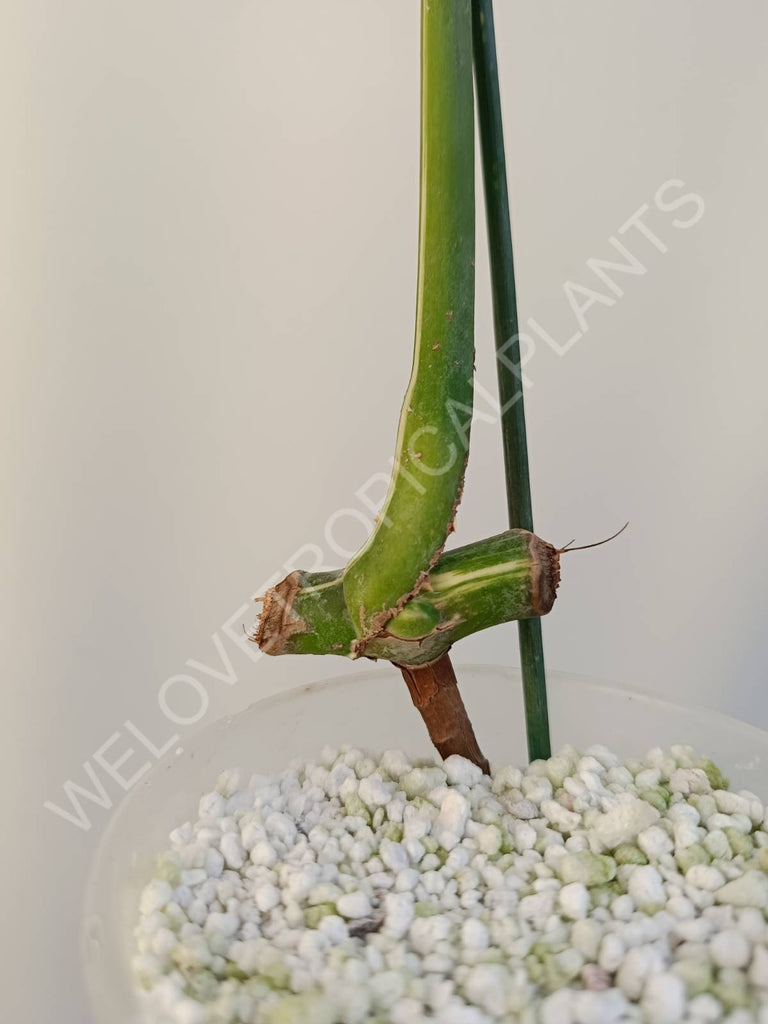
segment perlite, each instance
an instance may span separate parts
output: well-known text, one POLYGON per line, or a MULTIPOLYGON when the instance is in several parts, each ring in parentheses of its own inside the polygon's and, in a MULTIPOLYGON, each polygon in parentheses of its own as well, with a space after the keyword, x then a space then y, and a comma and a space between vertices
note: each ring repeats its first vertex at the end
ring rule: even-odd
POLYGON ((616 874, 616 863, 612 858, 587 851, 583 851, 572 854, 566 854, 559 859, 556 867, 557 873, 564 884, 579 882, 588 887, 602 885, 613 879, 616 874))
POLYGON ((649 805, 646 801, 639 799, 631 799, 618 805, 599 817, 594 825, 594 833, 606 849, 613 850, 621 844, 628 843, 644 830, 653 824, 660 816, 658 809, 649 805))
POLYGON ((555 759, 482 777, 470 762, 412 766, 400 751, 377 758, 354 748, 323 751, 318 764, 297 762, 279 776, 237 783, 230 773, 201 802, 200 819, 175 830, 141 899, 134 970, 149 1020, 157 1024, 493 1024, 661 1024, 682 1021, 768 1024, 768 877, 762 867, 768 848, 764 809, 753 794, 742 791, 736 800, 694 791, 703 778, 688 775, 699 762, 686 747, 622 765, 604 748, 564 751, 555 759), (674 790, 653 806, 642 799, 649 783, 665 779, 674 790), (531 815, 514 818, 512 807, 531 815))
POLYGON ((731 881, 716 891, 715 897, 718 902, 740 907, 756 907, 762 909, 768 907, 768 878, 765 874, 752 871, 748 871, 742 876, 731 881))

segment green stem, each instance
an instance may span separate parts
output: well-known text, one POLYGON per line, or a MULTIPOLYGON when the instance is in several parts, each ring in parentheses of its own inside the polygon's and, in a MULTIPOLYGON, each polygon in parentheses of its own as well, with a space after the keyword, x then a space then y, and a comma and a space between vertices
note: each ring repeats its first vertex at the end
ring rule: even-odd
MULTIPOLYGON (((474 54, 479 126, 487 219, 499 390, 502 409, 501 420, 505 466, 509 525, 533 531, 533 521, 519 341, 515 280, 506 167, 492 0, 473 0, 474 54)), ((518 622, 529 756, 533 760, 551 755, 541 623, 537 618, 518 622)))
MULTIPOLYGON (((387 659, 401 666, 416 666, 433 663, 447 652, 454 642, 475 632, 503 622, 546 614, 554 603, 559 577, 559 550, 527 531, 514 530, 444 553, 429 574, 425 585, 366 647, 367 657, 387 659)), ((359 656, 356 631, 344 600, 342 571, 311 573, 294 571, 267 594, 255 639, 267 654, 337 654, 353 658, 359 656)))
POLYGON ((392 617, 423 584, 450 533, 463 482, 472 409, 474 346, 474 109, 472 75, 471 0, 422 0, 422 78, 420 219, 416 330, 413 367, 401 414, 392 479, 383 509, 370 539, 348 564, 344 576, 344 594, 362 653, 392 617))

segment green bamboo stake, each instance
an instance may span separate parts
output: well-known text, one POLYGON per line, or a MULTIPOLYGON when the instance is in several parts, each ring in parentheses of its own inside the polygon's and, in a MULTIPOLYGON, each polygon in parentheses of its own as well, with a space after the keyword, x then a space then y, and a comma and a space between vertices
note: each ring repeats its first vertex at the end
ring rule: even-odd
MULTIPOLYGON (((489 246, 499 393, 502 409, 501 417, 509 525, 534 532, 519 343, 515 279, 502 118, 492 0, 473 0, 473 43, 479 126, 489 246)), ((540 619, 521 619, 518 624, 520 652, 529 758, 548 758, 551 752, 542 633, 540 619)))

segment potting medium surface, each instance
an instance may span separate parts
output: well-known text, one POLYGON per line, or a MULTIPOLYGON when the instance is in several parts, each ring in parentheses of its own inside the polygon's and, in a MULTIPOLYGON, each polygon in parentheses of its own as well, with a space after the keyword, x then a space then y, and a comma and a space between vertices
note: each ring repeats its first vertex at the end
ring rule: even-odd
MULTIPOLYGON (((695 1021, 768 1022, 768 839, 763 802, 743 782, 761 768, 763 734, 721 718, 721 728, 741 730, 742 752, 733 789, 715 763, 685 744, 654 748, 642 756, 620 756, 603 745, 565 746, 547 762, 499 765, 491 778, 460 757, 439 760, 390 748, 383 753, 344 744, 323 747, 311 760, 295 759, 281 772, 213 774, 195 809, 154 850, 153 868, 142 854, 143 890, 133 901, 124 969, 131 972, 136 1018, 171 1024, 312 1022, 482 1024, 497 1021, 550 1024, 695 1021)), ((603 687, 635 707, 639 724, 654 700, 603 687)), ((570 680, 567 685, 585 695, 596 685, 570 680)), ((488 677, 494 670, 464 670, 488 677)))

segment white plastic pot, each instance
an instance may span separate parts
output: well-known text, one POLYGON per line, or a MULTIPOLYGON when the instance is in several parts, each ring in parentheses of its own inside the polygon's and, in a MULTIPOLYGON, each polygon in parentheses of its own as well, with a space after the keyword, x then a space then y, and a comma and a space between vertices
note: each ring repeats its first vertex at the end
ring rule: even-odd
MULTIPOLYGON (((130 972, 132 937, 140 890, 151 877, 156 856, 166 846, 170 829, 195 816, 200 795, 210 790, 219 771, 237 766, 248 772, 271 773, 280 770, 294 757, 313 757, 323 745, 347 743, 374 751, 399 747, 413 757, 435 755, 423 725, 398 674, 388 666, 339 679, 332 679, 257 702, 237 716, 214 723, 185 745, 185 752, 174 762, 157 766, 128 796, 115 815, 99 847, 87 889, 84 928, 84 965, 97 1024, 135 1024, 142 1019, 130 972)), ((626 689, 567 674, 551 673, 548 681, 553 749, 569 742, 580 748, 601 742, 624 757, 641 755, 654 746, 668 747, 676 743, 690 744, 717 763, 736 788, 747 788, 768 797, 768 734, 747 724, 704 709, 684 707, 626 689)), ((483 750, 493 765, 526 762, 520 675, 516 670, 485 666, 457 667, 462 693, 483 750)))

